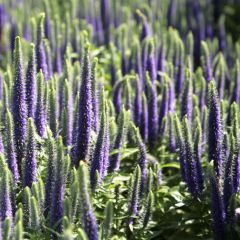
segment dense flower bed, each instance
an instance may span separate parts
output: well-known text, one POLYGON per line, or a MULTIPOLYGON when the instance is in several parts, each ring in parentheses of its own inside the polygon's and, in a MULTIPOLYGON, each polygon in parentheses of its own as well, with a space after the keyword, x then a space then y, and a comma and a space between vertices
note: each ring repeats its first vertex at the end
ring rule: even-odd
POLYGON ((103 239, 167 239, 171 240, 192 239, 240 239, 239 221, 240 217, 240 146, 239 142, 240 60, 239 22, 236 17, 240 14, 239 1, 167 0, 71 0, 67 1, 55 0, 32 1, 28 0, 2 0, 0 4, 0 239, 66 239, 92 240, 103 239))

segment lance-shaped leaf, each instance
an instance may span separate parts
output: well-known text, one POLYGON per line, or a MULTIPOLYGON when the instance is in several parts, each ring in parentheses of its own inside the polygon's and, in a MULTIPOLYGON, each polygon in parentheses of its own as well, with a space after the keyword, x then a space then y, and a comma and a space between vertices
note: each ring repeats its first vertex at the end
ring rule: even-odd
POLYGON ((26 153, 24 161, 23 176, 23 187, 29 186, 27 187, 31 188, 32 184, 37 181, 37 168, 36 151, 35 128, 34 123, 32 118, 29 118, 28 121, 28 132, 27 136, 26 153))
POLYGON ((90 200, 88 185, 88 179, 87 168, 84 162, 80 161, 79 172, 79 182, 80 192, 79 190, 80 196, 81 215, 81 219, 83 226, 83 228, 86 233, 88 237, 88 239, 94 240, 98 240, 98 228, 90 200))
POLYGON ((19 170, 21 167, 21 163, 24 156, 25 140, 26 135, 27 115, 25 91, 24 74, 22 54, 21 41, 19 37, 16 37, 15 43, 14 58, 14 76, 13 99, 13 104, 12 108, 13 112, 14 132, 16 150, 16 154, 18 166, 19 170))
POLYGON ((104 238, 108 239, 109 238, 111 234, 111 230, 113 221, 113 204, 111 200, 109 200, 106 205, 105 210, 105 217, 103 225, 104 229, 103 227, 103 234, 104 238))
POLYGON ((23 237, 23 211, 21 207, 17 210, 15 217, 15 224, 13 234, 13 239, 17 240, 21 240, 25 239, 23 237))
POLYGON ((30 217, 30 225, 31 229, 36 230, 38 230, 40 227, 40 212, 38 203, 35 197, 33 196, 32 196, 30 201, 31 205, 30 210, 31 208, 30 217))
POLYGON ((10 239, 11 233, 11 226, 12 222, 8 216, 3 223, 3 239, 10 239))

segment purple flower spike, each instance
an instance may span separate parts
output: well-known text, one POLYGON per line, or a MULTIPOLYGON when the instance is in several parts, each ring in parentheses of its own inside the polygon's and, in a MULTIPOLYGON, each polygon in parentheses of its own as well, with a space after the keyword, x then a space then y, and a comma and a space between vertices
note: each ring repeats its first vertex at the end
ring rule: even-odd
POLYGON ((173 20, 175 19, 173 19, 176 13, 177 8, 176 3, 176 1, 175 0, 171 0, 169 6, 167 14, 167 18, 168 26, 172 26, 174 24, 173 20))
POLYGON ((188 116, 187 117, 190 122, 192 121, 193 103, 192 99, 193 93, 192 84, 192 80, 190 76, 191 73, 190 73, 188 69, 186 72, 186 79, 183 93, 182 98, 181 115, 182 119, 184 116, 188 116))
POLYGON ((201 43, 202 57, 202 63, 204 70, 205 80, 206 78, 207 82, 210 82, 211 81, 213 76, 211 62, 211 57, 210 55, 208 46, 206 42, 202 41, 201 43))
POLYGON ((168 117, 169 121, 168 119, 169 123, 168 124, 169 128, 168 126, 169 130, 169 148, 170 152, 174 153, 175 151, 176 153, 176 141, 175 136, 174 125, 174 121, 173 116, 170 112, 169 114, 168 117))
POLYGON ((148 73, 146 77, 146 78, 148 86, 148 124, 149 122, 148 129, 148 141, 151 147, 154 147, 156 143, 158 135, 158 116, 157 97, 156 87, 155 83, 151 83, 149 77, 148 73))
POLYGON ((4 148, 2 136, 0 133, 0 153, 4 154, 4 148))
POLYGON ((26 75, 26 98, 28 114, 28 117, 34 118, 36 102, 36 85, 35 80, 36 74, 35 55, 35 45, 33 44, 31 44, 31 50, 29 58, 27 70, 26 75))
POLYGON ((130 201, 129 206, 130 220, 129 224, 134 224, 134 219, 132 219, 132 217, 136 217, 138 214, 139 199, 140 193, 141 174, 141 169, 139 165, 135 168, 134 175, 132 179, 132 189, 130 201))
POLYGON ((235 81, 233 90, 231 99, 230 104, 232 104, 234 102, 239 103, 240 101, 240 63, 238 59, 236 60, 235 69, 235 81))
POLYGON ((197 170, 196 161, 194 158, 194 156, 193 147, 191 134, 188 122, 186 115, 183 119, 183 135, 184 141, 186 166, 187 178, 187 183, 188 189, 191 194, 193 197, 197 197, 198 196, 200 192, 199 185, 199 176, 197 170))
POLYGON ((93 121, 92 126, 94 131, 97 132, 98 130, 99 119, 98 114, 99 107, 98 94, 98 87, 96 77, 97 70, 98 60, 96 57, 93 61, 92 65, 91 74, 92 93, 92 115, 93 121))
POLYGON ((145 15, 139 10, 137 10, 136 12, 137 14, 137 18, 138 16, 140 20, 141 19, 142 24, 142 28, 140 37, 140 41, 143 42, 146 38, 151 36, 151 32, 149 24, 145 15))
POLYGON ((223 200, 221 194, 220 188, 217 177, 213 176, 212 175, 210 179, 211 185, 211 204, 212 212, 213 224, 214 238, 217 240, 226 240, 226 224, 225 222, 226 218, 226 214, 224 210, 223 200))
POLYGON ((222 134, 221 117, 219 101, 215 84, 216 83, 212 80, 209 84, 208 99, 209 114, 208 121, 208 141, 209 145, 208 152, 208 160, 211 161, 213 160, 215 169, 217 176, 220 176, 222 172, 222 134))
POLYGON ((17 158, 18 168, 21 169, 21 165, 24 154, 25 139, 26 135, 27 116, 26 101, 25 94, 24 73, 22 56, 21 41, 19 37, 16 37, 15 43, 14 60, 14 76, 13 99, 13 107, 12 105, 13 112, 14 132, 16 151, 17 158))
POLYGON ((122 85, 124 81, 122 80, 120 80, 116 82, 113 89, 113 103, 115 107, 116 113, 119 114, 121 109, 122 103, 122 85))
POLYGON ((60 40, 59 38, 61 37, 57 37, 56 44, 55 52, 54 65, 54 71, 58 73, 59 77, 61 75, 62 71, 62 61, 60 47, 59 48, 60 42, 59 44, 60 40))
POLYGON ((163 118, 167 116, 169 107, 168 106, 168 102, 169 104, 168 99, 169 99, 168 92, 169 94, 167 84, 164 84, 161 103, 159 114, 159 126, 160 128, 158 129, 161 129, 162 126, 162 122, 163 118))
POLYGON ((78 166, 80 160, 88 161, 89 155, 90 143, 92 123, 92 97, 91 82, 91 78, 89 50, 89 43, 85 47, 84 58, 83 56, 82 66, 81 85, 80 90, 80 94, 78 114, 78 125, 77 136, 75 144, 73 148, 72 159, 75 165, 78 166))
POLYGON ((142 95, 142 109, 141 120, 140 129, 141 135, 145 143, 149 142, 148 141, 148 127, 149 129, 148 122, 148 118, 149 120, 148 113, 148 106, 146 97, 144 93, 142 95))
POLYGON ((52 189, 54 182, 54 169, 56 161, 56 151, 55 144, 52 133, 48 128, 47 132, 48 138, 47 140, 48 144, 48 160, 47 177, 45 189, 45 209, 44 213, 45 217, 47 216, 50 209, 52 198, 52 189))
POLYGON ((0 4, 0 42, 2 42, 3 35, 2 32, 3 34, 3 29, 6 22, 6 12, 4 4, 0 4))
POLYGON ((175 114, 174 121, 176 131, 177 141, 177 146, 179 150, 179 158, 180 168, 182 179, 185 183, 187 180, 187 170, 185 156, 185 147, 183 135, 181 125, 178 117, 175 114))
POLYGON ((44 77, 42 71, 40 70, 37 77, 37 83, 38 87, 37 92, 37 102, 35 116, 35 123, 37 130, 37 132, 41 138, 45 136, 46 124, 46 117, 44 103, 44 77))
POLYGON ((17 163, 16 159, 16 155, 14 142, 13 129, 13 124, 12 117, 11 113, 7 110, 6 119, 6 125, 7 133, 6 137, 7 141, 6 151, 6 155, 8 166, 10 170, 11 171, 15 182, 18 182, 19 178, 19 172, 17 163))
POLYGON ((134 121, 137 126, 140 126, 141 122, 142 106, 141 91, 140 80, 137 75, 136 80, 135 94, 134 105, 134 121))
POLYGON ((0 175, 0 188, 1 192, 0 199, 0 221, 3 222, 7 218, 11 219, 10 220, 10 222, 12 222, 13 214, 12 207, 11 198, 10 181, 9 170, 5 163, 4 162, 4 157, 1 153, 0 155, 0 165, 4 168, 0 171, 2 171, 0 175))
POLYGON ((28 121, 28 133, 26 149, 26 154, 24 163, 23 174, 23 187, 27 187, 31 188, 33 183, 37 181, 37 167, 36 154, 35 132, 35 128, 34 123, 32 118, 29 118, 28 121))
POLYGON ((12 23, 11 25, 10 38, 10 47, 12 54, 13 59, 14 57, 15 41, 15 40, 18 32, 16 23, 12 23))
MULTIPOLYGON (((163 42, 162 41, 160 48, 158 60, 157 67, 158 71, 163 72, 164 74, 165 70, 165 65, 166 51, 165 47, 163 42)), ((162 81, 162 77, 159 75, 158 74, 157 79, 160 81, 158 82, 162 82, 161 79, 162 81)))
MULTIPOLYGON (((122 147, 124 143, 126 133, 127 133, 130 116, 130 111, 126 111, 123 107, 122 110, 119 116, 118 129, 116 137, 114 142, 113 149, 119 151, 122 147)), ((119 170, 120 166, 120 160, 121 154, 122 153, 118 152, 111 156, 110 161, 109 170, 110 172, 117 171, 119 170)))
POLYGON ((108 46, 110 41, 110 25, 111 21, 110 16, 110 9, 109 0, 101 0, 101 5, 100 3, 101 9, 101 13, 102 27, 104 31, 104 38, 106 46, 108 46))
POLYGON ((37 35, 36 52, 37 71, 38 73, 41 69, 42 70, 44 77, 44 79, 47 81, 49 79, 47 62, 47 58, 46 54, 43 40, 44 36, 44 23, 45 15, 43 12, 38 19, 37 35))
POLYGON ((100 183, 104 176, 104 160, 105 152, 107 149, 105 148, 107 133, 107 128, 108 128, 106 119, 107 121, 106 113, 107 115, 106 108, 106 103, 104 97, 102 97, 102 110, 100 127, 94 152, 92 162, 91 160, 90 175, 90 180, 92 189, 95 187, 96 183, 96 171, 98 171, 99 176, 98 183, 99 181, 100 183))
POLYGON ((146 147, 140 135, 139 129, 137 128, 132 124, 132 129, 134 130, 134 134, 136 138, 137 148, 138 146, 139 152, 139 158, 138 163, 141 169, 141 178, 140 191, 140 195, 142 195, 145 189, 147 177, 147 152, 146 147))
POLYGON ((155 60, 154 51, 154 44, 153 40, 149 42, 148 47, 148 53, 147 60, 146 71, 150 72, 149 73, 149 75, 152 83, 153 82, 156 80, 157 76, 156 69, 157 69, 155 60))
POLYGON ((57 149, 57 160, 56 165, 54 171, 54 180, 52 188, 51 198, 52 202, 51 201, 50 223, 51 227, 55 227, 58 232, 62 232, 62 222, 64 210, 64 188, 65 183, 64 164, 64 158, 63 147, 62 138, 60 137, 58 138, 57 149))
POLYGON ((226 211, 227 213, 230 201, 230 200, 234 192, 234 187, 232 169, 234 157, 235 159, 236 157, 234 154, 234 150, 235 140, 232 134, 231 135, 231 147, 229 156, 226 160, 224 177, 223 196, 224 205, 225 213, 226 211))
POLYGON ((93 211, 90 200, 88 186, 88 180, 87 167, 86 167, 84 162, 80 162, 79 172, 80 198, 82 221, 83 227, 87 235, 89 240, 98 240, 98 228, 96 220, 96 218, 93 211))
POLYGON ((180 95, 182 92, 184 80, 185 75, 184 68, 185 70, 184 57, 184 45, 182 41, 179 41, 179 61, 177 71, 176 77, 176 81, 175 90, 177 95, 180 95))

